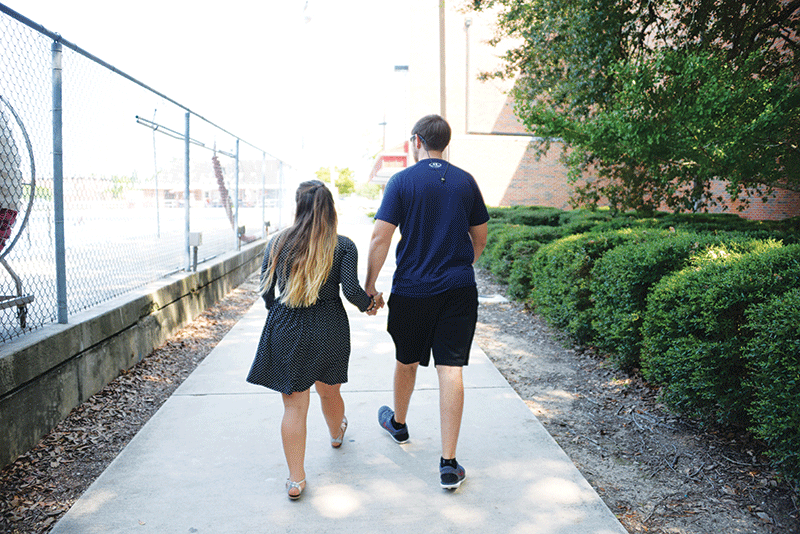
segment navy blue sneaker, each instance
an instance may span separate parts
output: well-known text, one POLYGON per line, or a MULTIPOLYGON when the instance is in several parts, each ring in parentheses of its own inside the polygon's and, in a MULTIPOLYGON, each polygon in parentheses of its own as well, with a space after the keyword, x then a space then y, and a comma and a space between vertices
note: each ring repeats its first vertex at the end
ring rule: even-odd
POLYGON ((457 467, 445 466, 440 466, 440 472, 441 488, 446 489, 453 490, 458 488, 466 478, 465 470, 459 463, 457 467))
POLYGON ((379 425, 386 430, 396 442, 400 444, 405 443, 409 440, 409 435, 407 425, 403 425, 401 429, 396 429, 392 423, 394 412, 392 409, 387 406, 383 406, 379 409, 378 416, 379 425))

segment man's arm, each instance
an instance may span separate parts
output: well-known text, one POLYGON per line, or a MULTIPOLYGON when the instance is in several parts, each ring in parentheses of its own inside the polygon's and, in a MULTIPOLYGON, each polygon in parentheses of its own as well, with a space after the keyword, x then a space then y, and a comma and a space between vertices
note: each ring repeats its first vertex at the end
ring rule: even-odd
POLYGON ((365 290, 368 294, 373 295, 377 294, 375 284, 379 273, 384 264, 390 248, 393 234, 397 227, 383 220, 377 219, 374 224, 374 228, 370 243, 368 255, 367 273, 365 286, 365 290))
POLYGON ((488 223, 484 223, 476 226, 471 226, 469 229, 469 234, 472 241, 474 252, 474 258, 473 263, 475 263, 480 257, 487 243, 488 229, 488 223))

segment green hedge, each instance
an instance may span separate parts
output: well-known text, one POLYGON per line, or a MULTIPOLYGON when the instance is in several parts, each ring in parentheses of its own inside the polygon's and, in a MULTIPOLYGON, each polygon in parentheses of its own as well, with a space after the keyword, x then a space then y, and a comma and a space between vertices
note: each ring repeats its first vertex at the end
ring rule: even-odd
POLYGON ((480 266, 491 270, 492 263, 497 260, 496 251, 500 240, 513 229, 506 222, 501 219, 490 219, 488 223, 488 228, 487 243, 478 264, 480 266))
POLYGON ((560 218, 564 211, 556 208, 532 206, 511 206, 513 207, 495 208, 488 208, 490 218, 500 220, 508 224, 532 226, 559 226, 560 218))
POLYGON ((488 258, 494 254, 494 250, 500 238, 500 236, 506 232, 508 228, 508 224, 501 219, 490 219, 488 225, 487 244, 479 261, 481 266, 489 268, 492 260, 488 258))
POLYGON ((515 300, 525 301, 531 288, 532 264, 532 258, 542 245, 535 241, 521 241, 514 244, 511 252, 513 261, 508 280, 508 295, 515 300))
POLYGON ((501 283, 506 283, 513 259, 510 254, 510 250, 513 243, 523 240, 534 240, 534 237, 529 237, 532 233, 530 227, 517 225, 505 225, 495 232, 490 242, 487 238, 487 245, 481 257, 481 265, 489 269, 497 278, 501 283))
POLYGON ((592 303, 590 285, 592 268, 597 260, 609 250, 626 243, 642 243, 666 233, 662 231, 625 229, 611 232, 594 232, 566 237, 542 247, 532 258, 531 264, 525 274, 530 280, 530 289, 527 293, 526 303, 532 307, 554 325, 565 329, 576 338, 577 342, 584 343, 593 337, 592 324, 592 303))
POLYGON ((638 368, 642 337, 641 328, 645 313, 647 296, 652 286, 666 275, 684 268, 693 257, 713 247, 720 253, 739 253, 751 251, 761 242, 739 234, 703 234, 691 232, 671 232, 665 236, 645 242, 620 246, 608 252, 596 262, 592 275, 590 288, 594 303, 593 331, 597 333, 593 342, 599 349, 610 356, 620 368, 627 370, 638 368))
POLYGON ((507 283, 513 264, 517 261, 525 261, 529 259, 542 243, 550 242, 561 237, 561 232, 558 228, 546 226, 529 226, 502 224, 493 224, 490 230, 490 235, 487 239, 487 245, 479 261, 479 265, 489 270, 502 283, 507 283))
POLYGON ((755 399, 750 409, 755 435, 766 442, 769 448, 769 453, 784 474, 796 482, 800 482, 800 288, 795 288, 762 304, 749 308, 746 313, 749 322, 748 326, 755 334, 744 352, 754 373, 747 387, 754 391, 755 399))
POLYGON ((693 258, 692 265, 661 280, 649 294, 642 329, 643 338, 641 359, 643 374, 648 381, 663 384, 664 400, 680 411, 694 417, 740 427, 748 426, 747 410, 752 401, 753 389, 749 382, 749 368, 742 352, 754 334, 746 327, 745 312, 749 307, 763 303, 773 296, 800 286, 800 245, 784 246, 774 242, 765 242, 760 248, 747 254, 739 254, 713 248, 693 258))
POLYGON ((621 367, 631 370, 640 365, 646 379, 662 385, 663 399, 680 412, 701 419, 750 429, 766 443, 776 463, 784 473, 800 483, 800 311, 800 217, 778 221, 750 221, 731 214, 612 214, 607 210, 579 210, 565 211, 536 207, 490 208, 489 244, 481 262, 508 285, 508 296, 523 301, 554 325, 569 332, 579 343, 594 343, 621 367))
POLYGON ((788 244, 800 242, 800 216, 779 221, 761 221, 745 219, 733 213, 710 214, 706 213, 691 214, 658 212, 644 215, 635 212, 614 214, 607 209, 591 210, 586 209, 560 210, 556 208, 532 206, 489 207, 491 220, 503 223, 533 226, 552 226, 562 228, 564 236, 591 231, 607 231, 628 228, 653 228, 682 230, 700 233, 731 232, 745 233, 755 238, 774 238, 788 244))

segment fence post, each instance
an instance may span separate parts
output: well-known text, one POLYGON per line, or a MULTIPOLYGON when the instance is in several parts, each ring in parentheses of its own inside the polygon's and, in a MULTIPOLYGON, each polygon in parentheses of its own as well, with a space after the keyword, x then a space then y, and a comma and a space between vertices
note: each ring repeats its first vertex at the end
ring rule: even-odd
POLYGON ((279 211, 278 216, 278 225, 277 229, 283 229, 284 196, 285 198, 284 185, 284 163, 281 161, 279 164, 279 194, 278 207, 279 211))
POLYGON ((52 121, 53 139, 53 182, 54 204, 55 244, 56 286, 57 306, 57 319, 59 324, 67 324, 68 320, 65 249, 65 243, 63 169, 63 126, 62 103, 62 46, 60 42, 54 41, 51 48, 52 54, 52 91, 53 113, 52 121))
POLYGON ((239 227, 239 149, 239 138, 236 138, 235 147, 235 165, 234 169, 235 181, 234 217, 235 223, 234 222, 236 241, 236 251, 241 250, 241 243, 243 234, 240 234, 239 227))
POLYGON ((187 110, 185 114, 185 146, 184 150, 185 154, 185 188, 184 192, 185 210, 185 240, 186 262, 186 271, 189 272, 191 267, 190 224, 190 114, 187 110))
POLYGON ((265 224, 266 220, 266 152, 262 152, 262 162, 261 171, 262 177, 261 200, 262 213, 261 222, 262 238, 266 238, 268 234, 267 228, 265 224))
MULTIPOLYGON (((154 128, 152 133, 153 137, 153 150, 154 170, 155 192, 156 217, 157 227, 157 237, 161 238, 160 229, 160 217, 158 177, 158 167, 156 153, 156 129, 154 128)), ((154 109, 153 122, 155 124, 156 115, 157 109, 154 109)))

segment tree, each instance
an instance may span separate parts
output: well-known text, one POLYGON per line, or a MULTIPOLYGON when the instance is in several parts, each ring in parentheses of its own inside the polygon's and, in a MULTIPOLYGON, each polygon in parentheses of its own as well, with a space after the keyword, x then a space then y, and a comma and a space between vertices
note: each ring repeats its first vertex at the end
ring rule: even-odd
POLYGON ((331 171, 329 167, 319 167, 321 168, 314 172, 318 179, 323 182, 329 184, 331 183, 331 171))
POLYGON ((800 192, 800 35, 800 0, 494 0, 472 2, 475 9, 499 8, 497 41, 508 35, 522 43, 505 54, 503 70, 484 75, 516 78, 514 93, 517 115, 533 134, 543 139, 539 150, 546 151, 554 138, 562 141, 570 178, 576 185, 575 203, 593 205, 605 200, 618 209, 654 209, 664 204, 677 211, 704 209, 719 201, 709 195, 711 179, 723 180, 732 198, 766 197, 775 186, 800 192), (597 177, 584 184, 587 168, 597 177))
POLYGON ((132 178, 124 176, 113 175, 110 179, 111 184, 106 191, 110 193, 113 199, 119 199, 123 197, 124 191, 132 188, 134 180, 132 178))
POLYGON ((355 191, 355 183, 353 178, 354 172, 348 168, 341 168, 343 169, 336 168, 338 175, 335 183, 340 195, 349 195, 355 191))
POLYGON ((357 186, 356 190, 356 194, 362 197, 372 200, 378 199, 381 195, 382 187, 381 185, 373 183, 362 183, 357 186))

